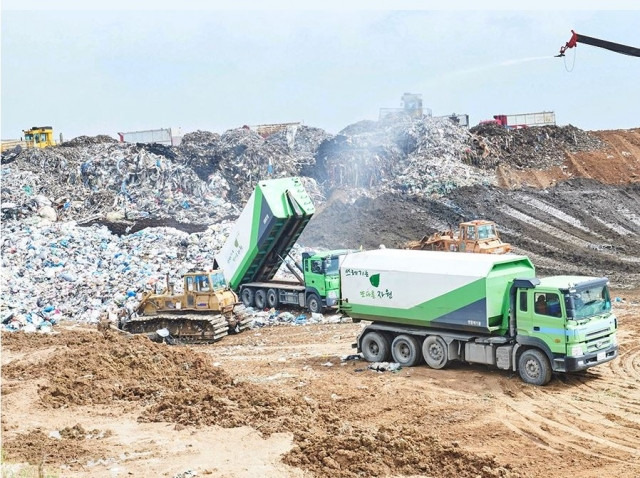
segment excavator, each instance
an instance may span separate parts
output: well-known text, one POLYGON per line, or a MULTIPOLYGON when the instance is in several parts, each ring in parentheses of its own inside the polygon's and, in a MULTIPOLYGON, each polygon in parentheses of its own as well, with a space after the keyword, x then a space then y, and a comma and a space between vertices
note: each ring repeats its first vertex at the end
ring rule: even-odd
POLYGON ((474 221, 463 222, 459 224, 459 231, 456 233, 451 229, 441 232, 437 232, 429 236, 425 236, 419 241, 413 241, 407 244, 408 249, 475 253, 494 254, 504 254, 511 251, 511 244, 502 242, 499 236, 494 222, 485 220, 472 220, 474 221))
POLYGON ((571 29, 572 35, 569 41, 561 48, 559 54, 555 57, 561 57, 565 56, 565 50, 576 47, 578 42, 579 43, 587 44, 630 56, 640 57, 640 48, 633 47, 579 34, 572 30, 571 29))
POLYGON ((230 332, 239 333, 249 327, 250 317, 245 313, 244 306, 238 304, 238 296, 228 287, 221 271, 193 271, 183 275, 183 292, 177 293, 167 275, 165 289, 159 293, 147 292, 142 298, 135 313, 119 322, 119 328, 127 332, 137 334, 147 334, 152 340, 165 341, 169 343, 211 343, 220 340, 230 332))

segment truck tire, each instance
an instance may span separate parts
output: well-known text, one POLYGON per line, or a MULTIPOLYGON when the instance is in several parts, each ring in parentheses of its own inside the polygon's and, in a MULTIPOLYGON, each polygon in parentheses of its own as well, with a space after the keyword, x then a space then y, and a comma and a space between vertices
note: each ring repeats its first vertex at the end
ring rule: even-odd
POLYGON ((242 302, 245 307, 253 307, 254 303, 254 293, 252 289, 248 288, 244 288, 241 293, 241 298, 242 302))
POLYGON ((422 358, 419 340, 411 335, 398 335, 393 341, 391 347, 391 353, 393 360, 403 366, 412 367, 419 364, 422 358))
POLYGON ((256 290, 254 299, 256 308, 259 309, 264 309, 266 305, 266 293, 264 289, 259 289, 257 290, 256 290))
POLYGON ((275 308, 279 306, 278 294, 276 290, 274 289, 268 289, 266 293, 266 299, 267 307, 271 308, 275 308))
POLYGON ((536 349, 528 349, 521 354, 518 363, 518 371, 521 378, 525 383, 541 386, 546 384, 550 381, 552 372, 548 359, 544 353, 536 349))
POLYGON ((378 332, 371 331, 365 334, 361 341, 361 348, 364 359, 369 362, 384 362, 388 360, 389 352, 389 341, 384 335, 378 332))
POLYGON ((428 366, 434 369, 442 369, 448 364, 448 347, 444 340, 438 336, 428 336, 424 341, 422 348, 422 352, 425 360, 428 366))
POLYGON ((322 314, 324 312, 324 308, 322 304, 320 297, 314 293, 310 293, 307 298, 307 306, 309 310, 313 313, 318 313, 322 314))

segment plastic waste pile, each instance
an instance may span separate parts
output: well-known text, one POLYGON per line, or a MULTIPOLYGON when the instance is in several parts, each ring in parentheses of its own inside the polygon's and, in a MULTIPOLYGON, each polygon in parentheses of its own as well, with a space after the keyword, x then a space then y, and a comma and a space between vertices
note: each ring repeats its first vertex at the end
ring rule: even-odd
POLYGON ((2 204, 9 203, 20 208, 36 197, 46 197, 56 215, 49 214, 52 220, 83 220, 93 218, 105 218, 112 221, 149 217, 158 219, 167 218, 186 223, 225 217, 238 213, 238 209, 219 195, 219 189, 211 188, 198 177, 191 168, 163 156, 148 151, 145 147, 119 143, 91 143, 85 145, 23 150, 16 160, 2 168, 2 204))
POLYGON ((45 327, 62 319, 86 322, 97 322, 102 315, 115 312, 119 307, 126 305, 132 310, 143 291, 152 290, 158 283, 164 283, 167 273, 173 279, 178 279, 190 269, 212 269, 214 254, 222 245, 232 223, 215 224, 202 233, 190 234, 170 228, 150 228, 125 236, 115 236, 104 226, 81 227, 72 222, 35 226, 22 222, 12 221, 3 225, 0 315, 4 329, 15 330, 31 324, 36 328, 45 327))
POLYGON ((326 324, 350 322, 352 320, 341 314, 329 314, 325 315, 317 313, 307 313, 295 314, 289 311, 280 311, 276 309, 258 310, 250 307, 245 309, 245 313, 251 319, 250 328, 259 328, 267 326, 290 325, 326 324))
POLYGON ((509 129, 493 124, 481 124, 470 129, 472 137, 472 145, 466 153, 465 159, 470 163, 485 168, 493 168, 498 165, 504 163, 523 168, 545 168, 562 165, 565 157, 564 151, 574 152, 595 150, 603 147, 602 141, 595 136, 571 125, 561 127, 555 126, 546 126, 515 129, 509 129))
POLYGON ((444 194, 457 187, 479 184, 493 184, 495 176, 462 162, 463 153, 468 147, 471 137, 468 131, 446 119, 422 118, 412 118, 401 114, 388 116, 379 121, 362 121, 346 127, 334 138, 323 143, 318 150, 318 175, 324 179, 330 188, 346 186, 374 190, 379 193, 394 191, 419 196, 427 194, 444 194))

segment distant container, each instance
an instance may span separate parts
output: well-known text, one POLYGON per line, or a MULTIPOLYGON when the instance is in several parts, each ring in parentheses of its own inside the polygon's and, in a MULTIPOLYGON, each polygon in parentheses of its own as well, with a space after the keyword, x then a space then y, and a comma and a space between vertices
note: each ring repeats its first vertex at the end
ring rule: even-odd
POLYGON ((148 130, 130 132, 118 133, 120 142, 135 143, 156 143, 173 146, 179 145, 182 139, 182 133, 181 128, 164 128, 160 129, 148 130))
POLYGON ((556 125, 556 120, 555 113, 551 111, 542 112, 506 115, 494 115, 494 120, 504 127, 516 129, 528 127, 539 126, 556 125))

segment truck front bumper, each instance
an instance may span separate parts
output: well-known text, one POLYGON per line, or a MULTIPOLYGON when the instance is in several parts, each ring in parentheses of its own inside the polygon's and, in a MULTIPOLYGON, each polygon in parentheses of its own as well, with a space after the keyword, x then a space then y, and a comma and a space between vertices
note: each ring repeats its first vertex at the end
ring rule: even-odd
POLYGON ((337 298, 331 298, 327 297, 326 300, 326 306, 331 308, 337 306, 338 300, 337 298))
POLYGON ((585 370, 593 366, 610 361, 618 356, 618 345, 613 345, 608 348, 595 353, 588 354, 578 357, 565 357, 564 363, 566 372, 572 372, 585 370))

